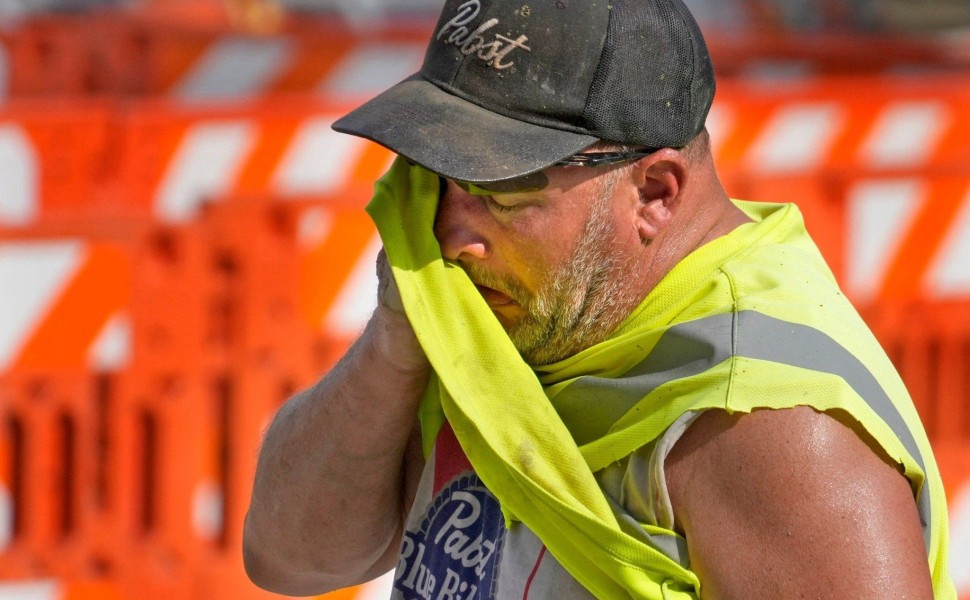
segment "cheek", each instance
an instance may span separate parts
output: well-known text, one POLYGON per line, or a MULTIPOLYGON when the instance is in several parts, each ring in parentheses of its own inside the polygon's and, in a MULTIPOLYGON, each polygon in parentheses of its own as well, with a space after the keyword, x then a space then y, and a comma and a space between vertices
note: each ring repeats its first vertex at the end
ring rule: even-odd
POLYGON ((619 223, 613 230, 617 245, 624 247, 634 247, 638 248, 642 245, 643 239, 635 223, 619 223))
POLYGON ((554 275, 561 273, 575 261, 580 248, 582 235, 582 231, 574 231, 556 238, 545 237, 530 257, 530 262, 529 266, 533 271, 540 285, 548 285, 554 275))
POLYGON ((629 247, 640 247, 641 239, 635 219, 631 218, 632 211, 619 207, 614 207, 608 216, 608 224, 607 229, 609 237, 608 243, 616 246, 618 250, 629 247))
POLYGON ((566 228, 566 223, 552 219, 524 219, 517 223, 509 223, 503 228, 502 243, 495 247, 503 260, 527 288, 534 291, 547 282, 550 274, 556 272, 571 258, 582 228, 566 228))

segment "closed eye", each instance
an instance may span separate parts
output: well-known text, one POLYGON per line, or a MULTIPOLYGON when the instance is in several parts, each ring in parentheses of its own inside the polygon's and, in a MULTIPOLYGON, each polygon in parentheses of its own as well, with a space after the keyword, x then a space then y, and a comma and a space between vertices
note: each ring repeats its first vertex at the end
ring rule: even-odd
POLYGON ((528 204, 521 202, 509 204, 504 204, 497 201, 490 195, 488 196, 482 196, 490 209, 500 213, 510 213, 520 209, 528 204))

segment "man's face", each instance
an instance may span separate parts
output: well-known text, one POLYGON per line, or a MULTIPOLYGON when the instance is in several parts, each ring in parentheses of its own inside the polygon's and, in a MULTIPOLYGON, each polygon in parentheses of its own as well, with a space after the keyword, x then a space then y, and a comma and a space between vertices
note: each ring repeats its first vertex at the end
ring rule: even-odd
POLYGON ((441 202, 435 230, 445 258, 459 263, 472 279, 524 358, 533 365, 548 364, 569 356, 606 338, 640 298, 631 298, 628 276, 630 243, 639 243, 631 223, 627 227, 624 193, 617 188, 622 174, 614 167, 581 168, 569 167, 547 169, 551 185, 537 192, 484 195, 471 194, 449 181, 441 202))

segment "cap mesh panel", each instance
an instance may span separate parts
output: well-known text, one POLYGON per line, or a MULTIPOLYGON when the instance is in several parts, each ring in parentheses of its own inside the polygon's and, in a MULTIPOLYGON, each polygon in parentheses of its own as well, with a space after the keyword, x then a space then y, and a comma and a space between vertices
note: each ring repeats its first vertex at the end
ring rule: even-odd
POLYGON ((695 64, 694 47, 686 31, 697 26, 691 22, 684 23, 683 13, 669 0, 613 0, 606 45, 603 52, 599 69, 593 81, 584 113, 589 129, 605 140, 639 144, 651 147, 682 147, 696 134, 706 115, 701 115, 699 123, 696 114, 703 108, 693 106, 693 88, 698 87, 701 95, 713 93, 704 79, 695 82, 695 64))

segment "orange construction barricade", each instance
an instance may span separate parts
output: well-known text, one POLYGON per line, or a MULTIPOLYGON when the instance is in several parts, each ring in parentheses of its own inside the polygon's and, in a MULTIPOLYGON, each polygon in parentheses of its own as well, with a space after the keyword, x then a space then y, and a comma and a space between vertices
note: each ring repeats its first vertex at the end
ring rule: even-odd
POLYGON ((10 102, 0 107, 0 182, 4 191, 0 204, 0 227, 28 226, 47 216, 90 214, 98 210, 100 189, 105 185, 109 131, 108 127, 109 107, 103 102, 79 99, 71 100, 38 100, 10 102))

